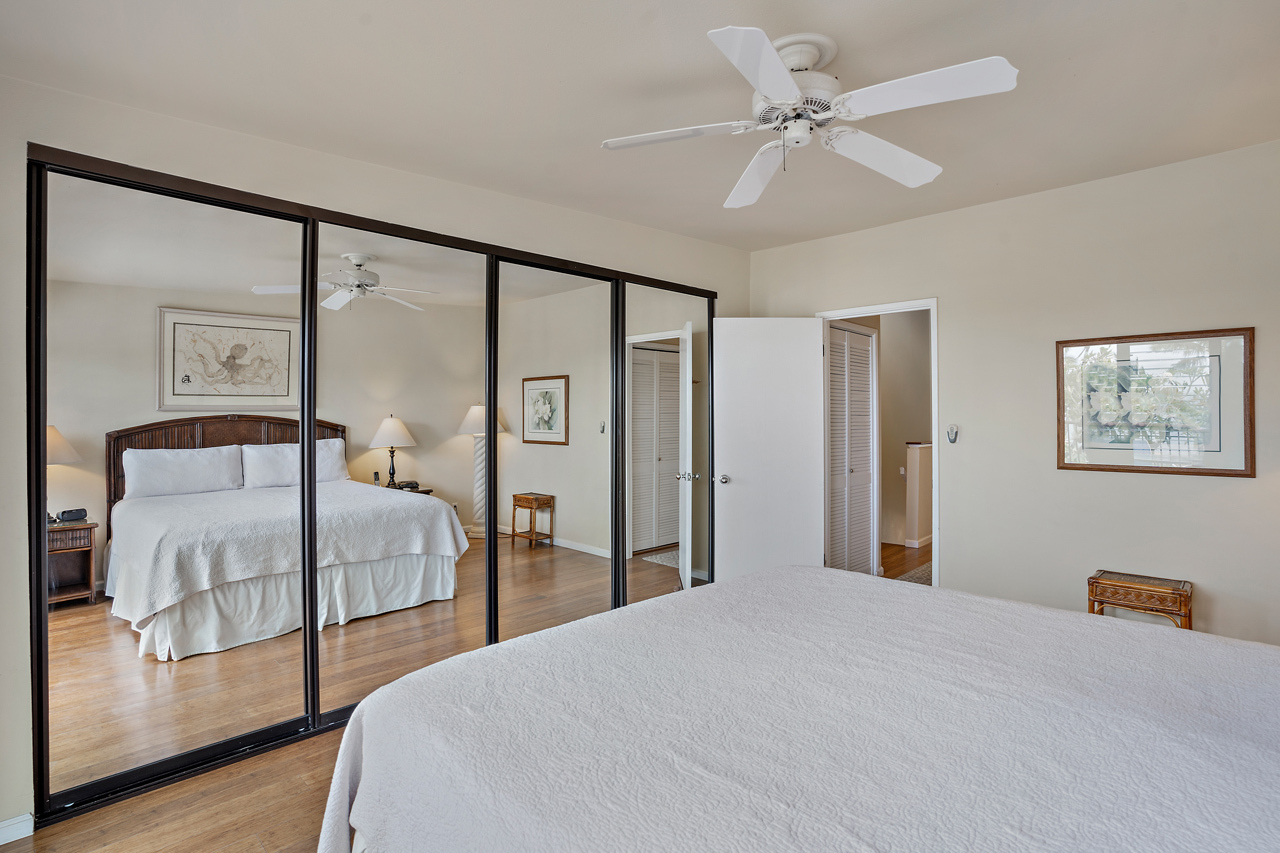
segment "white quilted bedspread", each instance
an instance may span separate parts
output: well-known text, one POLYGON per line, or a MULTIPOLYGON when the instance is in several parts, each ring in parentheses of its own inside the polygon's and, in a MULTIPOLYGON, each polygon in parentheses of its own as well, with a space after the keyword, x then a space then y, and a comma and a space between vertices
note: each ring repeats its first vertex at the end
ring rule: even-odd
POLYGON ((346 731, 333 780, 320 847, 322 853, 348 850, 348 820, 371 851, 862 851, 884 853, 955 851, 1280 851, 1280 648, 1158 626, 1050 609, 824 569, 789 567, 661 598, 445 660, 381 688, 359 705, 346 731))
MULTIPOLYGON (((231 581, 301 571, 300 495, 297 487, 234 490, 127 500, 116 503, 112 515, 111 571, 114 596, 113 614, 137 623, 191 595, 231 581)), ((450 504, 437 498, 343 480, 317 484, 317 554, 319 567, 376 560, 408 554, 459 556, 468 548, 465 533, 450 504)))

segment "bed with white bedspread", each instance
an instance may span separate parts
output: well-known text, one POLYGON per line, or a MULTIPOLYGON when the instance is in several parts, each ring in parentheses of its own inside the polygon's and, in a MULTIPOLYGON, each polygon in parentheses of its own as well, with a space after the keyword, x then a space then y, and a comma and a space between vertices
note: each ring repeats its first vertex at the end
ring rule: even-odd
POLYGON ((462 655, 415 672, 370 694, 356 709, 343 737, 323 826, 320 853, 346 853, 352 841, 371 851, 839 850, 896 853, 951 851, 1280 851, 1280 648, 825 569, 788 567, 670 595, 462 655))

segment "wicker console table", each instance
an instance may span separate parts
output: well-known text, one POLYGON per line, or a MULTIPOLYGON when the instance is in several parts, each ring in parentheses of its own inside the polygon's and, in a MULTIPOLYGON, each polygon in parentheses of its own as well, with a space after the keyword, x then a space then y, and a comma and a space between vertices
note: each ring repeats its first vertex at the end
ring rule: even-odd
POLYGON ((1191 582, 1107 571, 1098 571, 1088 579, 1089 613, 1101 614, 1104 608, 1109 606, 1138 612, 1156 614, 1166 617, 1180 628, 1192 630, 1192 592, 1193 586, 1191 582))

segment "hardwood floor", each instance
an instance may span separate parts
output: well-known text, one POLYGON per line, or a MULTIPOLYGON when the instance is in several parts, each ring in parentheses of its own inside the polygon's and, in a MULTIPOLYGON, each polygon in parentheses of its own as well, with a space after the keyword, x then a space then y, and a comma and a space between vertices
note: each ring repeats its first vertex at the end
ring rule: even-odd
MULTIPOLYGON (((59 791, 113 773, 302 715, 302 640, 299 632, 221 652, 162 663, 152 657, 138 658, 136 636, 125 622, 110 615, 108 603, 57 608, 50 615, 50 744, 52 788, 59 791)), ((484 544, 475 541, 458 563, 457 598, 324 628, 320 635, 322 708, 328 710, 357 702, 377 687, 431 663, 484 645, 484 544)), ((609 560, 561 547, 511 545, 505 537, 499 540, 500 637, 507 639, 605 611, 611 601, 609 560)), ((639 601, 678 589, 678 570, 637 558, 627 562, 630 601, 639 601)))
POLYGON ((905 548, 904 546, 882 543, 881 550, 881 564, 884 570, 884 578, 895 579, 908 572, 931 561, 931 544, 923 546, 917 549, 905 548))
POLYGON ((91 850, 106 853, 159 853, 163 851, 205 853, 315 853, 324 806, 342 731, 323 734, 210 772, 39 830, 34 836, 0 846, 0 853, 80 853, 91 850))

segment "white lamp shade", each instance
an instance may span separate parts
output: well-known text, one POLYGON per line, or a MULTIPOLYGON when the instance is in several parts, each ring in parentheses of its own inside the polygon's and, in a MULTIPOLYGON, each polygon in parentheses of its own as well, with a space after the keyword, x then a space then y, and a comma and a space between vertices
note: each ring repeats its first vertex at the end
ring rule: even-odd
POLYGON ((371 448, 404 447, 416 446, 416 442, 412 437, 404 424, 400 419, 390 415, 382 421, 369 446, 371 448))
POLYGON ((47 425, 46 432, 47 457, 46 464, 74 464, 82 462, 82 458, 67 440, 63 437, 55 426, 47 425))
MULTIPOLYGON (((473 405, 469 410, 458 430, 458 434, 480 435, 485 433, 485 407, 481 405, 473 405)), ((496 432, 500 433, 505 432, 500 420, 496 424, 496 432)))

